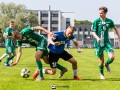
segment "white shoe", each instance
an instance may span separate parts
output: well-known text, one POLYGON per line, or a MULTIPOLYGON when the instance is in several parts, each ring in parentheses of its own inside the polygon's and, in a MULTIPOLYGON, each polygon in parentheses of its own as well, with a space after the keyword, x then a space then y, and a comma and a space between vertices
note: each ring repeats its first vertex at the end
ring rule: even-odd
POLYGON ((105 64, 105 66, 107 70, 107 72, 111 73, 111 69, 110 69, 109 65, 105 64))
POLYGON ((103 74, 100 74, 100 79, 104 80, 105 78, 103 74))
POLYGON ((39 77, 35 80, 38 81, 44 80, 44 77, 37 76, 39 77))

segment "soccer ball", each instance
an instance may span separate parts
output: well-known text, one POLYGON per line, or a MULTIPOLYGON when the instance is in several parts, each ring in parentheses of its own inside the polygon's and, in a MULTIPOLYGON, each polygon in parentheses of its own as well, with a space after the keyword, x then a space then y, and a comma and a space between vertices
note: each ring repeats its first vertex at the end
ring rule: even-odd
POLYGON ((30 70, 25 68, 21 70, 21 76, 24 78, 28 78, 30 75, 30 70))

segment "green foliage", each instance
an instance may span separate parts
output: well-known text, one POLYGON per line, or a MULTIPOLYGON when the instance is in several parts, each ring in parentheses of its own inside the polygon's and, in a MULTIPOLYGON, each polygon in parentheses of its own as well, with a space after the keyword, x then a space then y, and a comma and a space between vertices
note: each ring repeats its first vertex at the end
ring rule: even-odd
POLYGON ((92 22, 87 20, 80 21, 76 20, 75 19, 75 24, 92 24, 92 22))
POLYGON ((17 5, 16 4, 12 2, 7 4, 3 3, 0 3, 0 26, 2 29, 3 30, 7 27, 9 23, 7 22, 10 20, 14 20, 15 22, 15 28, 19 30, 20 30, 28 26, 30 26, 32 20, 32 22, 33 26, 34 24, 38 24, 37 19, 37 15, 35 18, 35 14, 30 12, 29 9, 28 11, 25 5, 19 5, 21 4, 17 5))
MULTIPOLYGON (((60 80, 58 77, 58 76, 60 72, 58 69, 57 72, 55 75, 44 75, 45 79, 46 80, 40 81, 35 81, 32 79, 32 75, 37 67, 36 64, 34 57, 35 52, 35 48, 23 48, 23 51, 21 59, 17 65, 13 67, 8 68, 4 66, 4 58, 3 60, 0 64, 0 90, 52 90, 51 87, 51 85, 55 84, 56 86, 56 90, 109 90, 119 90, 120 86, 120 69, 119 71, 120 65, 119 66, 120 62, 119 57, 120 50, 116 49, 115 50, 115 56, 116 58, 114 62, 110 65, 112 72, 110 75, 106 70, 106 68, 104 68, 106 80, 100 80, 99 77, 99 71, 98 66, 99 62, 98 58, 94 55, 94 49, 83 49, 84 52, 82 53, 77 53, 76 49, 70 49, 70 53, 74 56, 78 63, 78 75, 83 79, 79 81, 72 80, 73 76, 72 67, 70 63, 65 61, 61 59, 60 58, 59 63, 68 68, 68 70, 60 80), (29 78, 27 79, 22 78, 20 75, 20 73, 23 68, 27 68, 30 70, 31 74, 29 78)), ((50 68, 50 66, 44 63, 42 59, 41 60, 43 64, 43 68, 50 68)), ((0 57, 5 51, 5 49, 4 48, 0 48, 0 57)), ((107 53, 103 53, 105 54, 105 63, 107 59, 108 58, 107 53)))

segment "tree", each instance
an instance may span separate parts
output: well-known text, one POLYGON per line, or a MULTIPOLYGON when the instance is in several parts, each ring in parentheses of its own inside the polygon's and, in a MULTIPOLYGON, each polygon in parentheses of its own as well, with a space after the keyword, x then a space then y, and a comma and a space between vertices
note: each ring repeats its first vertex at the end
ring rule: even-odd
POLYGON ((3 33, 4 29, 8 26, 9 23, 7 22, 12 19, 13 20, 15 21, 15 28, 19 30, 20 30, 30 25, 33 25, 38 24, 37 16, 33 13, 30 13, 32 12, 28 10, 24 5, 19 5, 21 4, 17 5, 16 4, 11 2, 11 3, 6 4, 2 2, 1 4, 0 2, 0 29, 1 27, 3 33))
POLYGON ((80 21, 76 20, 75 19, 75 24, 92 24, 92 22, 87 20, 80 21))

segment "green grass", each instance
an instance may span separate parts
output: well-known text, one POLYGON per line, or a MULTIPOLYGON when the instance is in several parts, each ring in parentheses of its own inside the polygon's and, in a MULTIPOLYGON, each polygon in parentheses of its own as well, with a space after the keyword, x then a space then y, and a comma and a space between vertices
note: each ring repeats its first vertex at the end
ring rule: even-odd
MULTIPOLYGON (((75 58, 77 60, 78 64, 78 75, 84 80, 78 81, 76 81, 72 80, 73 76, 71 65, 69 62, 66 62, 61 59, 60 58, 59 63, 68 68, 68 72, 60 79, 59 80, 58 76, 60 72, 58 69, 57 72, 55 75, 44 75, 45 79, 46 80, 40 81, 35 81, 32 79, 32 75, 36 68, 36 63, 34 57, 35 52, 35 48, 24 48, 23 50, 23 54, 20 61, 16 66, 8 68, 4 66, 4 64, 5 58, 0 64, 0 90, 52 90, 51 87, 52 83, 56 85, 56 90, 96 90, 119 90, 120 88, 120 55, 120 51, 119 49, 115 49, 115 60, 110 66, 112 70, 112 72, 111 74, 107 73, 106 68, 105 71, 105 76, 106 80, 100 80, 99 77, 99 72, 98 65, 99 63, 97 57, 95 57, 94 53, 94 49, 83 49, 84 52, 82 53, 77 53, 75 49, 71 49, 70 52, 75 58), (21 77, 20 74, 20 73, 23 68, 28 68, 31 72, 31 74, 29 78, 27 79, 21 77)), ((5 49, 4 48, 0 48, 0 57, 5 51, 5 49)), ((45 68, 49 68, 49 65, 48 65, 43 62, 43 67, 45 68)), ((105 53, 105 62, 107 59, 107 53, 105 53)))

